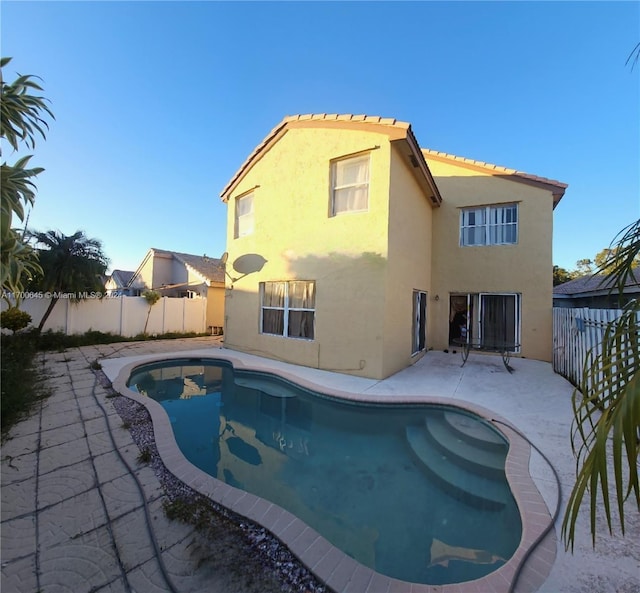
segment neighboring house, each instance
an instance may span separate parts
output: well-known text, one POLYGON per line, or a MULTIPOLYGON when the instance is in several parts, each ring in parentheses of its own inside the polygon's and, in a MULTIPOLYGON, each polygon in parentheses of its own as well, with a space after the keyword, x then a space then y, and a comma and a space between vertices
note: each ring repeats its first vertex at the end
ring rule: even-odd
POLYGON ((552 216, 567 186, 563 183, 439 152, 421 150, 409 124, 379 117, 325 114, 286 117, 250 155, 220 194, 228 206, 227 232, 228 262, 227 289, 225 308, 225 346, 302 365, 383 379, 413 363, 429 349, 446 350, 454 340, 467 339, 479 347, 501 341, 521 356, 550 361, 552 352, 552 216))
POLYGON ((168 297, 207 298, 207 314, 206 325, 213 333, 221 333, 224 321, 224 305, 225 279, 224 263, 219 259, 151 248, 131 278, 127 286, 133 295, 140 295, 145 290, 154 290, 168 297))
POLYGON ((112 274, 107 279, 105 283, 105 289, 108 296, 131 296, 131 289, 127 287, 135 273, 134 271, 113 270, 112 274))
POLYGON ((553 303, 555 307, 575 308, 584 307, 599 309, 617 309, 621 308, 632 300, 640 298, 640 271, 635 267, 635 273, 627 278, 622 296, 619 294, 619 290, 614 286, 611 278, 605 275, 594 275, 580 277, 554 287, 553 292, 553 303))

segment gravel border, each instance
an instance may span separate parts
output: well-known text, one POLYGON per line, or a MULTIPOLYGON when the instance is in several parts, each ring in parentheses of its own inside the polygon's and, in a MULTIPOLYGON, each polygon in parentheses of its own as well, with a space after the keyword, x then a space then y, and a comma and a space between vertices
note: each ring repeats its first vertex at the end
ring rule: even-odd
POLYGON ((216 503, 189 487, 167 470, 157 450, 151 417, 144 406, 114 391, 110 381, 102 371, 97 371, 99 382, 110 392, 109 396, 115 409, 122 419, 139 449, 150 453, 150 460, 148 464, 153 470, 160 483, 169 504, 178 501, 188 504, 193 503, 200 510, 207 508, 212 521, 228 522, 237 530, 239 537, 244 538, 250 549, 257 555, 264 570, 281 581, 283 593, 332 593, 331 589, 320 581, 272 534, 266 529, 216 503))

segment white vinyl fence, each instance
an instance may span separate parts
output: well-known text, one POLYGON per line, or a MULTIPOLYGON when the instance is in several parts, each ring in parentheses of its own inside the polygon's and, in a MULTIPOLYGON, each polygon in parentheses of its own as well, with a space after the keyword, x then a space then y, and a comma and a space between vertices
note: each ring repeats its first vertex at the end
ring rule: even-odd
MULTIPOLYGON (((576 386, 580 381, 588 352, 593 349, 594 357, 601 353, 603 339, 607 323, 618 319, 622 314, 622 310, 610 309, 568 308, 553 307, 553 365, 554 371, 564 376, 576 386)), ((640 328, 640 314, 637 320, 640 328)))
MULTIPOLYGON (((43 329, 63 332, 67 334, 81 334, 91 330, 112 333, 128 337, 143 333, 150 307, 143 297, 117 296, 119 297, 90 298, 79 301, 63 298, 57 302, 43 329)), ((207 300, 203 298, 178 298, 162 297, 151 309, 147 329, 148 334, 161 334, 169 332, 191 332, 202 333, 206 332, 206 312, 207 300)), ((33 298, 26 298, 21 301, 20 309, 31 315, 33 327, 38 325, 50 302, 50 298, 37 296, 33 298)), ((2 311, 7 308, 6 302, 2 301, 2 311)))

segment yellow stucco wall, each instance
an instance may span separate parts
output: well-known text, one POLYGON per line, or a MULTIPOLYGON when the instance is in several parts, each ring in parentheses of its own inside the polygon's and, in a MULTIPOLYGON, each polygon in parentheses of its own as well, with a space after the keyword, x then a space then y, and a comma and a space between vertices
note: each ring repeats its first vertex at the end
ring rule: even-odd
POLYGON ((552 262, 553 197, 550 191, 461 166, 452 162, 443 162, 427 156, 427 161, 443 198, 442 207, 433 212, 433 298, 429 300, 430 312, 431 346, 438 350, 448 346, 449 296, 456 293, 505 292, 521 294, 521 356, 550 361, 552 354, 552 262), (518 243, 514 245, 465 247, 460 247, 460 209, 465 207, 509 203, 518 202, 518 243))
POLYGON ((210 327, 222 328, 224 324, 225 289, 223 283, 213 283, 209 285, 202 275, 183 263, 174 259, 174 283, 186 282, 186 286, 179 286, 174 289, 174 294, 180 294, 186 291, 192 291, 207 299, 206 308, 206 317, 205 328, 208 332, 210 327))
POLYGON ((224 327, 224 321, 225 289, 223 284, 208 286, 207 293, 207 302, 206 323, 206 327, 224 327))
MULTIPOLYGON (((413 308, 413 290, 426 291, 429 298, 431 285, 432 233, 433 208, 416 181, 399 151, 394 149, 391 153, 389 214, 388 227, 388 253, 389 267, 388 271, 385 304, 384 335, 384 360, 383 375, 387 376, 400 370, 416 361, 422 354, 412 356, 413 308)), ((427 328, 427 349, 429 345, 429 328, 427 328)), ((427 310, 427 320, 430 320, 429 304, 427 310)))
POLYGON ((443 350, 449 346, 449 299, 451 294, 514 293, 521 295, 521 356, 551 360, 552 230, 553 197, 550 191, 462 166, 455 162, 426 157, 443 199, 442 206, 433 208, 407 160, 408 145, 402 140, 390 142, 387 134, 355 129, 293 127, 259 156, 229 196, 227 226, 227 279, 225 305, 225 346, 302 365, 382 379, 415 362, 423 353, 412 356, 413 290, 427 292, 427 349, 443 350), (315 336, 312 341, 260 334, 260 281, 313 280, 316 284, 315 336), (519 208, 518 244, 505 246, 467 247, 459 246, 460 208, 515 202, 519 208), (369 212, 330 216, 330 161, 362 151, 370 151, 369 212), (236 198, 253 193, 254 232, 234 240, 236 198), (237 263, 248 258, 258 263, 249 273, 237 263))
POLYGON ((252 168, 231 195, 228 206, 228 272, 236 278, 242 275, 233 269, 234 262, 242 255, 255 254, 266 260, 262 269, 239 279, 231 288, 228 278, 225 308, 225 346, 309 366, 376 377, 383 376, 383 343, 385 324, 385 299, 387 264, 387 245, 390 144, 386 135, 366 131, 315 128, 289 130, 252 168), (258 288, 261 281, 280 281, 294 279, 316 281, 316 333, 313 341, 259 334, 260 308, 258 288), (369 212, 329 216, 330 160, 370 149, 370 165, 369 212), (233 240, 235 197, 254 191, 255 231, 250 235, 233 240))

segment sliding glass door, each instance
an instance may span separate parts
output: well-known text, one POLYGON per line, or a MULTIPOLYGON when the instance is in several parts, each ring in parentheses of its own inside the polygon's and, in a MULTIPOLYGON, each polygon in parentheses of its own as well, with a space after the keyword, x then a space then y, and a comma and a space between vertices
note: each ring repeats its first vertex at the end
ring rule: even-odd
POLYGON ((413 307, 412 340, 412 356, 426 349, 426 320, 427 298, 426 292, 413 290, 413 307))
POLYGON ((505 346, 508 351, 520 352, 521 303, 519 294, 509 293, 464 293, 450 296, 449 335, 449 343, 456 344, 463 342, 469 342, 473 348, 504 350, 505 346))
POLYGON ((481 347, 489 349, 496 348, 500 349, 505 348, 514 352, 519 350, 520 334, 520 326, 519 295, 513 294, 486 294, 479 294, 479 314, 481 347))

